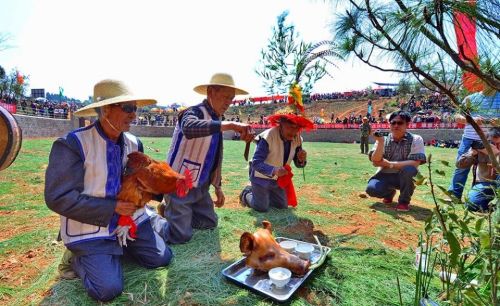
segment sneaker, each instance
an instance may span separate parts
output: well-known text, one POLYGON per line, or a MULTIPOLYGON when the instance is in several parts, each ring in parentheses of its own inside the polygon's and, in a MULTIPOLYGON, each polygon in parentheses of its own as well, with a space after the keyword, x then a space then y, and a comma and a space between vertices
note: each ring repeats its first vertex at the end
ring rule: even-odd
POLYGON ((384 198, 383 201, 384 204, 391 204, 393 203, 393 199, 396 193, 396 190, 394 190, 392 194, 389 198, 384 198))
POLYGON ((246 196, 247 194, 252 192, 252 187, 249 185, 242 190, 239 196, 239 202, 241 206, 245 207, 249 207, 249 205, 246 200, 246 196))
POLYGON ((410 209, 409 207, 410 203, 403 203, 401 202, 397 204, 396 209, 398 211, 409 211, 410 209))
POLYGON ((67 249, 66 249, 61 259, 61 263, 58 266, 59 277, 62 279, 69 280, 78 278, 78 276, 71 266, 71 260, 73 255, 71 251, 67 249))

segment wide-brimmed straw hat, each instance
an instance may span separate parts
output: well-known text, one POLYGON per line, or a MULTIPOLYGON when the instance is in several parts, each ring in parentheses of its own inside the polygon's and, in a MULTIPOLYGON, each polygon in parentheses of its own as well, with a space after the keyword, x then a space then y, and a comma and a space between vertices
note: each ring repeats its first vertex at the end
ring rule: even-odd
POLYGON ((230 74, 224 73, 215 73, 211 78, 208 84, 205 84, 199 85, 193 88, 194 91, 200 94, 205 95, 207 94, 207 90, 208 86, 220 86, 229 87, 235 89, 235 94, 238 95, 248 95, 247 91, 240 88, 236 87, 233 78, 230 74))
POLYGON ((154 99, 138 97, 134 95, 128 86, 121 81, 115 80, 107 79, 99 82, 94 86, 94 91, 93 100, 94 102, 78 110, 74 113, 76 116, 83 117, 97 116, 95 109, 107 105, 135 101, 137 106, 137 107, 141 107, 158 103, 154 99))

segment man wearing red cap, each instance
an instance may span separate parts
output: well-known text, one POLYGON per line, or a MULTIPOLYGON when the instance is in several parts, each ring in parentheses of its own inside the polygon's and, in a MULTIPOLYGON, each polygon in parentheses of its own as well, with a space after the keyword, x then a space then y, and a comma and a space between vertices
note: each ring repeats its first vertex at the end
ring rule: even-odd
POLYGON ((292 175, 290 165, 293 160, 296 167, 301 168, 305 167, 307 154, 302 148, 302 138, 299 133, 303 129, 309 130, 314 128, 313 122, 303 116, 288 112, 282 112, 268 117, 269 122, 273 127, 266 130, 257 136, 257 146, 251 163, 250 172, 250 179, 251 185, 244 188, 240 195, 240 203, 244 206, 251 207, 257 211, 264 212, 268 211, 270 207, 281 209, 297 205, 295 193, 291 179, 292 175))

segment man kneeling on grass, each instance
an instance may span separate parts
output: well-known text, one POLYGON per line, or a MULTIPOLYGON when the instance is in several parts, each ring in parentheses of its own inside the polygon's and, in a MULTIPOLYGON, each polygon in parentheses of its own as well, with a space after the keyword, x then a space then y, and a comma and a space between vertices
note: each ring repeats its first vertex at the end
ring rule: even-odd
MULTIPOLYGON (((500 186, 500 174, 497 173, 484 146, 481 142, 476 141, 476 144, 472 142, 472 148, 458 158, 456 165, 458 169, 469 168, 473 165, 475 172, 473 186, 468 195, 468 200, 465 204, 466 208, 471 211, 475 211, 488 212, 490 208, 495 206, 489 203, 495 198, 495 192, 500 186)), ((489 129, 488 135, 492 150, 498 160, 500 157, 500 127, 493 127, 489 129)))
POLYGON ((413 178, 418 172, 418 166, 426 162, 425 149, 423 140, 421 136, 407 132, 408 125, 411 120, 411 116, 406 112, 402 111, 398 111, 391 114, 389 118, 391 132, 385 137, 374 133, 375 140, 375 144, 373 148, 369 153, 369 158, 375 167, 379 167, 377 172, 369 181, 366 190, 367 194, 373 197, 383 198, 383 203, 388 204, 392 203, 397 189, 400 189, 400 193, 396 210, 401 211, 409 211, 409 206, 415 187, 413 178))

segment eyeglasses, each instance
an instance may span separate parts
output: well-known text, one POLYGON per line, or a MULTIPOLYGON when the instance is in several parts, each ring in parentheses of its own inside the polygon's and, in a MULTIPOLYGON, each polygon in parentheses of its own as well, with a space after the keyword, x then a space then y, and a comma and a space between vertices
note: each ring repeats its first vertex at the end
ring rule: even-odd
POLYGON ((403 125, 406 123, 403 121, 392 121, 391 120, 390 125, 403 125))
POLYGON ((121 104, 114 104, 112 105, 120 107, 122 111, 129 114, 137 111, 137 106, 133 104, 125 104, 119 103, 121 104))

